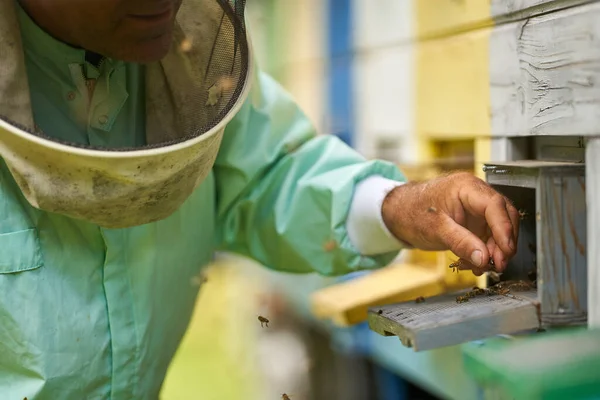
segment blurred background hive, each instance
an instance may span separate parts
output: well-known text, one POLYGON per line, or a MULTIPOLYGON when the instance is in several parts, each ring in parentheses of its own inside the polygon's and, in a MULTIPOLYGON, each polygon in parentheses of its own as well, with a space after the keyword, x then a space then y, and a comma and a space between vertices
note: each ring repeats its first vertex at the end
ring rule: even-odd
MULTIPOLYGON (((369 158, 383 158, 399 165, 410 179, 426 179, 448 170, 465 169, 483 177, 482 164, 539 156, 556 150, 557 138, 543 145, 546 135, 569 135, 558 148, 580 150, 576 136, 598 134, 597 105, 600 101, 596 84, 600 79, 599 29, 597 23, 600 3, 577 0, 302 0, 249 0, 247 16, 249 29, 260 67, 274 76, 293 95, 321 134, 335 134, 369 158), (530 135, 543 136, 532 145, 517 138, 530 135)), ((211 269, 210 282, 200 295, 196 315, 169 374, 163 393, 163 399, 279 399, 284 391, 294 399, 480 399, 487 393, 463 366, 461 345, 417 353, 402 346, 396 337, 382 337, 366 327, 366 308, 375 303, 384 304, 410 297, 421 290, 431 295, 486 282, 467 273, 453 274, 447 265, 454 260, 453 254, 405 251, 393 265, 375 273, 360 273, 337 279, 313 275, 293 276, 271 272, 248 261, 226 256, 211 269), (268 329, 261 328, 256 316, 267 313, 271 322, 268 329)), ((590 300, 590 324, 600 324, 600 272, 589 270, 590 300)), ((596 138, 588 149, 600 151, 596 138)))

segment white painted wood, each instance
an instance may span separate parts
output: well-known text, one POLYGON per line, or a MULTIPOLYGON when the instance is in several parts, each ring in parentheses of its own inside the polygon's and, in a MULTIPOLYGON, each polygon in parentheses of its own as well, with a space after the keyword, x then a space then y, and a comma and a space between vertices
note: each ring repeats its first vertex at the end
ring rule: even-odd
POLYGON ((591 327, 600 328, 600 217, 600 138, 593 138, 588 141, 586 147, 586 174, 587 220, 587 238, 588 242, 587 249, 588 279, 588 325, 591 327))
POLYGON ((369 0, 352 0, 354 63, 353 67, 356 146, 359 152, 369 158, 385 158, 397 163, 410 164, 417 161, 417 156, 413 117, 415 113, 412 86, 414 72, 413 63, 413 46, 410 40, 414 27, 413 0, 380 0, 376 2, 369 0))
POLYGON ((514 18, 530 17, 530 16, 575 6, 590 2, 590 0, 492 0, 490 8, 491 15, 497 19, 510 15, 514 18))
POLYGON ((397 45, 408 41, 413 37, 414 23, 415 19, 413 13, 413 0, 378 0, 375 2, 372 0, 351 0, 353 20, 353 39, 354 47, 358 50, 371 50, 378 47, 384 47, 392 45, 397 45))
POLYGON ((327 79, 327 17, 326 2, 319 0, 305 0, 301 2, 277 1, 273 3, 272 17, 278 21, 265 20, 266 8, 270 3, 248 3, 247 21, 252 37, 256 53, 263 69, 277 78, 284 88, 289 91, 319 132, 327 133, 328 110, 326 101, 327 79), (280 35, 275 43, 267 36, 272 34, 271 28, 280 35), (274 43, 276 48, 268 48, 274 43))
POLYGON ((495 137, 491 139, 490 147, 491 146, 490 158, 489 162, 502 162, 523 160, 527 158, 527 144, 524 138, 495 137))
POLYGON ((414 107, 413 68, 413 45, 407 45, 390 48, 386 48, 359 53, 355 56, 354 71, 354 95, 357 149, 368 158, 381 157, 381 147, 391 147, 386 152, 391 161, 404 164, 414 164, 418 159, 414 129, 414 119, 415 111, 414 107))
POLYGON ((528 20, 500 26, 494 29, 490 42, 490 77, 492 133, 499 136, 540 135, 595 135, 600 133, 600 56, 600 3, 594 3, 532 18, 528 20))

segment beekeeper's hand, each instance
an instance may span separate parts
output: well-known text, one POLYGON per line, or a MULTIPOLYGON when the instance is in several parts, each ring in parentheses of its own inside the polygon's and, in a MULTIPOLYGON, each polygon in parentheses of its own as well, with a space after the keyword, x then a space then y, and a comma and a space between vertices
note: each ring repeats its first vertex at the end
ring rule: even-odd
POLYGON ((473 264, 464 266, 460 269, 471 269, 476 276, 493 268, 499 272, 504 270, 510 258, 515 254, 520 219, 518 211, 508 199, 490 187, 487 183, 467 172, 457 172, 424 182, 409 182, 392 190, 385 199, 382 209, 385 224, 397 238, 419 249, 426 250, 451 250, 455 255, 473 264), (490 257, 493 257, 494 267, 489 266, 490 257))

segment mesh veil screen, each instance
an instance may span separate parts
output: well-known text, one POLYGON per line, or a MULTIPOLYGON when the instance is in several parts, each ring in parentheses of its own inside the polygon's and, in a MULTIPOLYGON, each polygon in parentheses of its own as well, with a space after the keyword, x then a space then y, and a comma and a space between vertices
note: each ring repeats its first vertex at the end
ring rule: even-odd
MULTIPOLYGON (((180 27, 195 26, 202 35, 196 34, 195 38, 187 37, 186 29, 174 31, 175 44, 188 60, 187 64, 190 75, 194 77, 195 87, 185 90, 185 94, 170 93, 171 98, 180 96, 179 101, 189 105, 187 114, 179 109, 176 100, 173 105, 176 123, 176 132, 137 148, 126 147, 110 148, 78 143, 68 142, 53 137, 51 132, 33 132, 12 121, 10 116, 0 116, 5 121, 27 132, 52 141, 75 147, 108 151, 128 151, 162 147, 185 141, 200 136, 215 127, 231 110, 240 98, 248 77, 249 51, 244 20, 245 0, 183 0, 177 19, 180 27), (211 18, 198 18, 199 11, 205 16, 211 18), (194 7, 189 5, 194 1, 194 7)), ((149 80, 146 87, 154 83, 149 80)))

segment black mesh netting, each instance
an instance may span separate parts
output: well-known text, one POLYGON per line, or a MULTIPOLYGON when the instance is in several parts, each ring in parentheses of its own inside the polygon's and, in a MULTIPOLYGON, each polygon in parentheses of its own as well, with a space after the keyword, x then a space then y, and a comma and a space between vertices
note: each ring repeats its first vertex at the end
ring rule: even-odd
MULTIPOLYGON (((185 32, 180 32, 180 38, 175 34, 177 41, 175 45, 180 46, 180 51, 194 55, 188 59, 190 66, 201 85, 186 93, 187 99, 193 104, 193 115, 176 114, 179 133, 175 136, 166 136, 160 140, 155 140, 140 147, 106 147, 65 141, 54 137, 48 132, 32 131, 12 121, 10 117, 0 116, 3 120, 24 131, 54 142, 85 149, 109 151, 129 151, 163 147, 186 141, 199 136, 209 131, 225 118, 237 102, 241 95, 248 79, 249 53, 244 16, 246 0, 200 0, 201 12, 211 16, 210 23, 198 22, 210 26, 210 32, 201 38, 185 38, 185 32), (201 46, 200 51, 194 51, 194 46, 201 46), (202 43, 193 42, 201 39, 202 43)), ((184 0, 177 16, 178 21, 186 19, 189 27, 190 19, 195 18, 186 4, 199 0, 184 0)), ((194 11, 198 11, 197 2, 194 11)), ((145 84, 152 85, 152 81, 145 84)))

